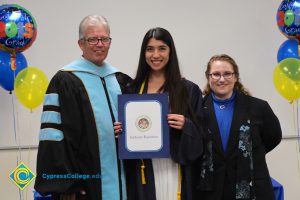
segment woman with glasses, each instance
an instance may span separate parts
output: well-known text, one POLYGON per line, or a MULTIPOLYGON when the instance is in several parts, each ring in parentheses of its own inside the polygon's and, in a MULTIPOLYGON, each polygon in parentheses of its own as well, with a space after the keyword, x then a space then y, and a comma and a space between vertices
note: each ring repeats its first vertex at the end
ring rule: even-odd
MULTIPOLYGON (((198 86, 190 81, 182 78, 179 68, 178 60, 174 43, 172 37, 168 31, 162 28, 153 28, 148 31, 144 37, 141 48, 139 63, 133 86, 134 93, 146 94, 153 93, 168 93, 169 97, 169 113, 167 116, 170 129, 170 158, 141 159, 135 160, 126 160, 125 164, 128 200, 187 200, 196 199, 193 195, 194 191, 192 187, 195 187, 191 163, 201 155, 202 151, 202 139, 200 133, 200 126, 198 122, 201 113, 202 98, 202 94, 198 86)), ((115 124, 115 132, 119 134, 120 128, 120 124, 115 124)))
POLYGON ((240 81, 239 70, 237 64, 230 56, 224 54, 214 56, 209 60, 206 71, 207 84, 204 91, 204 126, 206 147, 198 166, 199 173, 197 189, 201 200, 225 200, 242 199, 271 200, 275 199, 270 177, 266 162, 265 155, 273 149, 280 143, 282 135, 279 121, 266 101, 251 96, 248 90, 246 90, 240 81))

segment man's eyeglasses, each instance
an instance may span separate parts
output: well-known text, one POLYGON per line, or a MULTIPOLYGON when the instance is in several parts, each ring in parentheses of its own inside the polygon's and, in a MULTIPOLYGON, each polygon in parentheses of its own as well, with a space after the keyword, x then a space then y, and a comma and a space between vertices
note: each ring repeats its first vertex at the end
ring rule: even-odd
POLYGON ((210 77, 215 80, 218 80, 223 76, 224 79, 231 79, 235 73, 233 72, 226 72, 223 74, 219 73, 215 72, 217 73, 213 73, 209 74, 210 77))
POLYGON ((99 42, 100 40, 103 45, 110 44, 110 43, 112 39, 113 38, 108 37, 100 38, 90 37, 92 38, 83 38, 82 40, 86 41, 89 43, 87 44, 93 45, 97 45, 99 42))

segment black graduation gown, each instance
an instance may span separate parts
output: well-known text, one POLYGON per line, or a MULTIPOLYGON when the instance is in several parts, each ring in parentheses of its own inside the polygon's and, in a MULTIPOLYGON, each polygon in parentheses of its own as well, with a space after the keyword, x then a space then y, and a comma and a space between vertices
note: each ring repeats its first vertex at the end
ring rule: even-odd
MULTIPOLYGON (((195 184, 194 182, 193 165, 190 164, 202 154, 203 147, 202 145, 201 128, 187 116, 185 116, 185 124, 183 130, 179 132, 174 129, 170 128, 170 149, 171 159, 177 163, 181 164, 182 179, 181 186, 181 200, 189 200, 196 199, 194 195, 194 188, 195 184)), ((125 164, 127 191, 128 200, 156 200, 155 184, 153 168, 151 159, 144 159, 146 184, 143 185, 141 181, 141 160, 125 160, 124 164, 125 164)), ((190 81, 184 79, 183 82, 186 87, 191 108, 194 112, 199 119, 201 114, 202 94, 198 86, 190 81)))
MULTIPOLYGON (((231 200, 235 199, 236 191, 236 183, 238 176, 238 170, 241 163, 238 161, 239 157, 238 147, 239 139, 239 132, 242 125, 246 123, 246 121, 251 121, 250 127, 252 142, 253 170, 253 190, 257 200, 274 200, 275 198, 265 157, 267 153, 276 147, 281 142, 282 134, 280 124, 278 119, 267 102, 260 99, 245 95, 241 93, 237 92, 235 103, 234 112, 230 132, 227 151, 224 152, 214 109, 213 101, 211 95, 206 96, 204 102, 205 130, 209 130, 212 134, 212 149, 213 169, 212 178, 213 176, 212 186, 212 190, 207 188, 206 182, 201 183, 202 180, 199 180, 198 191, 199 199, 204 200, 231 200)), ((249 169, 243 168, 239 172, 240 176, 247 176, 249 169)), ((198 168, 198 172, 200 175, 200 165, 198 168)))
MULTIPOLYGON (((102 198, 101 193, 101 176, 99 149, 97 129, 95 123, 95 119, 89 97, 81 80, 71 72, 59 71, 52 79, 47 90, 46 94, 54 93, 59 95, 59 99, 60 107, 43 105, 43 111, 55 111, 60 113, 63 124, 42 123, 40 128, 52 128, 63 131, 64 135, 64 139, 60 141, 40 141, 37 159, 37 175, 34 188, 42 195, 52 194, 54 200, 59 198, 59 194, 64 193, 77 193, 78 195, 76 199, 100 200, 102 198), (79 178, 64 178, 46 179, 46 175, 62 174, 100 175, 100 178, 91 178, 87 179, 79 178), (85 190, 87 194, 83 196, 79 194, 80 190, 85 190)), ((130 77, 117 71, 115 75, 122 91, 125 90, 127 84, 131 81, 130 77)))

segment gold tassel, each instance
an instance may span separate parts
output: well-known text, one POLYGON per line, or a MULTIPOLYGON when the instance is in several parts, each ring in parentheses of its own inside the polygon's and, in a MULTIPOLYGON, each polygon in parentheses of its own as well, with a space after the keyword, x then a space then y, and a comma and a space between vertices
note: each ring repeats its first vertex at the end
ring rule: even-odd
POLYGON ((178 163, 178 181, 177 196, 177 200, 181 200, 181 186, 182 176, 181 171, 181 167, 178 163))
POLYGON ((145 174, 144 171, 145 167, 143 159, 141 159, 142 164, 141 165, 141 180, 143 185, 146 184, 145 174))
POLYGON ((177 192, 177 200, 181 200, 181 192, 177 192))
MULTIPOLYGON (((141 177, 142 185, 145 185, 146 184, 146 180, 144 171, 145 167, 143 159, 141 159, 142 164, 141 165, 141 177)), ((145 79, 142 84, 140 89, 139 94, 142 94, 144 89, 145 83, 145 79)))

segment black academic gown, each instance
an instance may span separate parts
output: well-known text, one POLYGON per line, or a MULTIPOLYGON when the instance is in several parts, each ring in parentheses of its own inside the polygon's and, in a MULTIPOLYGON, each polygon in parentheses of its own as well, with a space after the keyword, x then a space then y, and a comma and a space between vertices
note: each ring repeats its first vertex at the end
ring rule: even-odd
MULTIPOLYGON (((181 200, 189 200, 196 199, 194 195, 195 191, 194 188, 195 184, 193 166, 190 164, 201 155, 203 149, 201 133, 201 127, 191 120, 189 116, 185 116, 185 124, 183 130, 181 131, 170 128, 170 149, 171 159, 175 162, 181 164, 182 177, 181 188, 181 200)), ((143 185, 141 181, 141 160, 125 160, 125 165, 127 189, 128 200, 156 200, 155 184, 153 168, 151 159, 143 159, 145 166, 145 174, 146 184, 143 185)), ((201 114, 202 94, 201 91, 197 85, 187 80, 183 80, 184 84, 186 87, 191 108, 196 115, 199 119, 201 114)), ((147 86, 145 86, 145 91, 147 91, 147 86)))
MULTIPOLYGON (((210 189, 209 183, 199 178, 198 191, 199 199, 204 200, 231 200, 235 199, 236 191, 236 187, 235 189, 237 179, 248 176, 249 168, 243 168, 239 167, 242 163, 238 161, 239 157, 238 147, 239 139, 239 132, 242 125, 248 124, 250 127, 252 142, 253 168, 253 183, 252 191, 255 195, 257 200, 274 200, 275 198, 267 165, 265 156, 281 142, 282 134, 280 124, 278 119, 275 115, 267 102, 241 93, 237 92, 234 109, 233 117, 230 132, 227 151, 224 152, 214 109, 213 101, 211 95, 207 95, 204 99, 205 131, 212 133, 212 157, 213 161, 212 184, 210 189)), ((197 171, 200 175, 200 164, 197 171)))
MULTIPOLYGON (((41 123, 41 129, 50 128, 63 131, 64 137, 62 141, 52 141, 46 140, 40 141, 39 146, 37 160, 37 175, 34 188, 42 195, 52 194, 54 200, 59 199, 59 194, 66 193, 77 193, 77 200, 83 199, 94 200, 98 200, 102 199, 101 192, 101 171, 100 167, 101 163, 99 152, 98 136, 95 119, 89 97, 81 80, 71 72, 60 71, 53 77, 47 90, 47 94, 59 94, 59 106, 48 105, 44 105, 43 111, 52 111, 60 113, 62 124, 41 123), (74 177, 68 178, 64 177, 51 179, 47 179, 46 175, 74 175, 78 174, 83 175, 95 175, 95 177, 87 179, 74 177), (86 190, 86 195, 83 196, 78 193, 82 190, 86 190)), ((115 75, 122 91, 124 91, 127 83, 131 81, 131 78, 124 74, 117 72, 115 75)))

